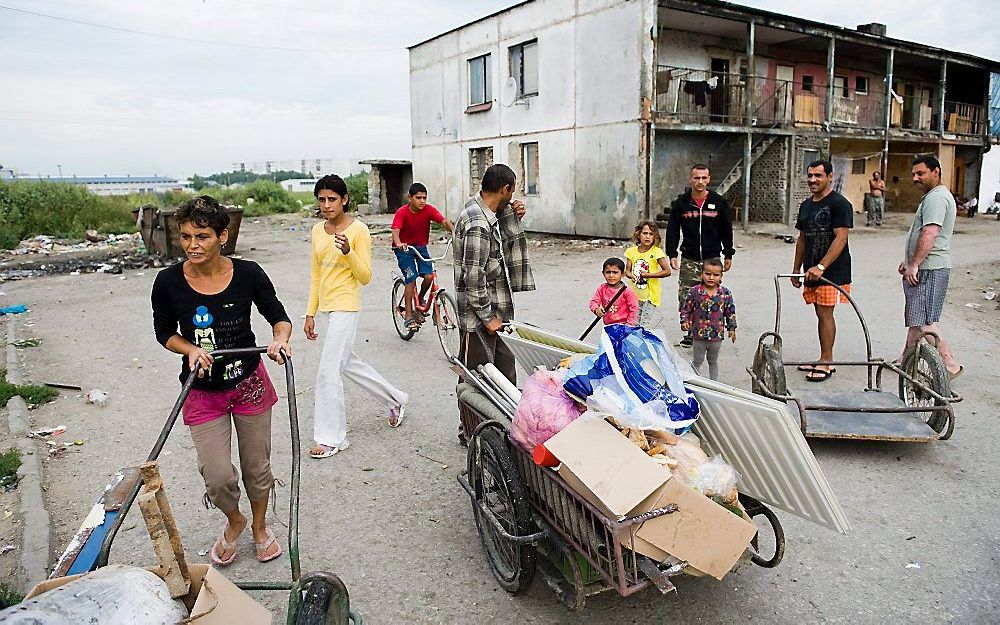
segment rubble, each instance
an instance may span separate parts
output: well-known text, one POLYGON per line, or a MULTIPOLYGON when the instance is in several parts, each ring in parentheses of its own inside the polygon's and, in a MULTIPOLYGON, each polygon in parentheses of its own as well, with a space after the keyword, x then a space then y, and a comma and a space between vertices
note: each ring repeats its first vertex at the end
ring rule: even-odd
POLYGON ((92 273, 120 274, 125 270, 163 266, 161 260, 147 255, 139 233, 113 235, 100 234, 90 230, 85 240, 58 239, 44 234, 21 242, 14 250, 0 250, 0 282, 53 274, 69 274, 76 275, 92 273))

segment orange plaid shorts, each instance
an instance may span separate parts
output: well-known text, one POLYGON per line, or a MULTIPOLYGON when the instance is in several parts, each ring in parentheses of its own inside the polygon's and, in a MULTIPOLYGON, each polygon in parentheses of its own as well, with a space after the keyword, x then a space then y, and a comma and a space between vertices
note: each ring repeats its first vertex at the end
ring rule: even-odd
MULTIPOLYGON (((810 305, 815 304, 823 306, 834 306, 838 303, 848 303, 848 299, 834 287, 827 284, 812 287, 803 286, 802 295, 805 303, 810 305)), ((851 290, 851 284, 845 284, 840 287, 849 294, 851 290)))

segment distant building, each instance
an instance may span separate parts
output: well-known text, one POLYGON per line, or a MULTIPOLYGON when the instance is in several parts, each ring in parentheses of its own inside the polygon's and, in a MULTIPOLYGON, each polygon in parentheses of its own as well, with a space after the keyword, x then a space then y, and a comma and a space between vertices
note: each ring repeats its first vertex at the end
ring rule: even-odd
POLYGON ((298 178, 296 179, 287 179, 280 182, 280 186, 287 191, 292 192, 313 192, 317 179, 313 178, 298 178))
POLYGON ((161 193, 185 190, 186 184, 178 179, 161 176, 99 176, 43 177, 26 177, 20 176, 13 179, 83 185, 92 193, 104 196, 138 194, 143 193, 161 193))
MULTIPOLYGON (((391 213, 407 202, 407 195, 409 187, 413 181, 412 162, 405 160, 377 159, 361 160, 359 164, 369 166, 368 183, 368 196, 369 212, 374 213, 391 213)), ((439 200, 430 197, 431 204, 439 200)))

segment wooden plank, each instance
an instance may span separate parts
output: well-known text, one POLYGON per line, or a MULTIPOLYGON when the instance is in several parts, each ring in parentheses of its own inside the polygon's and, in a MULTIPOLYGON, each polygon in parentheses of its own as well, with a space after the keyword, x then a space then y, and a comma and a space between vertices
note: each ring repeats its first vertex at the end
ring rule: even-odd
POLYGON ((142 491, 138 497, 138 503, 147 527, 153 546, 154 552, 160 564, 162 576, 173 599, 186 596, 190 587, 190 580, 185 578, 181 573, 179 565, 174 555, 174 551, 159 508, 154 491, 142 491))

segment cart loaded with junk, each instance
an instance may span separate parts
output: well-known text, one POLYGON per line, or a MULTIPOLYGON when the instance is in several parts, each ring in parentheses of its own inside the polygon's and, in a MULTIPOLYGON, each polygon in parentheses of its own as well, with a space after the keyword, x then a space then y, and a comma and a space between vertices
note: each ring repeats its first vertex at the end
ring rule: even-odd
POLYGON ((452 366, 462 377, 457 389, 462 426, 468 443, 467 466, 457 478, 471 500, 473 515, 490 570, 503 588, 514 595, 529 588, 537 572, 569 609, 581 609, 587 597, 610 589, 625 597, 654 585, 662 593, 674 592, 677 576, 722 578, 745 562, 772 568, 781 562, 785 547, 783 530, 773 507, 845 534, 851 527, 786 404, 698 376, 657 333, 621 324, 606 326, 596 346, 522 323, 510 323, 499 333, 528 377, 519 390, 490 363, 471 370, 452 357, 452 366))
MULTIPOLYGON (((108 625, 164 625, 178 623, 202 625, 271 625, 273 613, 244 591, 288 592, 287 624, 308 625, 361 625, 361 616, 350 608, 348 589, 336 574, 323 571, 301 573, 298 548, 299 529, 298 520, 300 467, 299 430, 292 358, 283 352, 291 443, 291 474, 287 550, 290 569, 288 577, 279 580, 231 581, 214 567, 189 561, 167 495, 167 490, 157 461, 201 366, 192 370, 145 463, 120 470, 88 515, 47 580, 36 585, 22 603, 0 611, 0 625, 74 625, 78 623, 100 623, 108 625), (109 563, 112 545, 131 507, 137 502, 159 565, 147 568, 109 563)), ((222 357, 266 352, 266 347, 215 350, 213 356, 222 357)))

